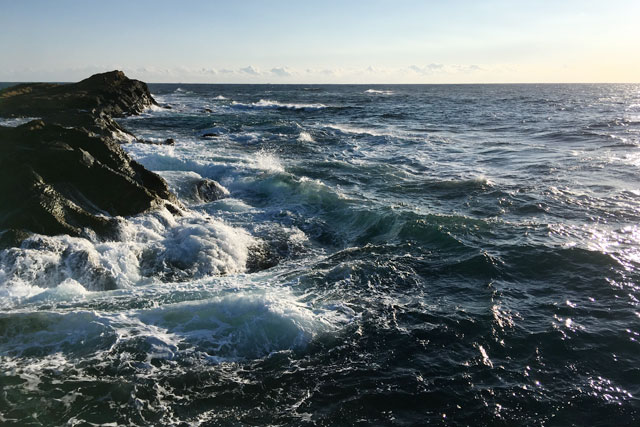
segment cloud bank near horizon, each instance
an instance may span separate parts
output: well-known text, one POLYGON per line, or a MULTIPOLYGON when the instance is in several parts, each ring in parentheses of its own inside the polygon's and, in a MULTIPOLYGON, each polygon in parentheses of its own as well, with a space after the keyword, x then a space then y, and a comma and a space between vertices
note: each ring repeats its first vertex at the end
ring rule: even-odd
POLYGON ((343 83, 427 83, 437 81, 475 81, 480 73, 489 72, 498 73, 502 70, 509 70, 509 66, 493 67, 485 67, 474 64, 467 65, 430 63, 425 65, 413 64, 398 68, 369 66, 363 67, 316 67, 298 68, 286 66, 278 66, 262 68, 254 65, 233 68, 229 67, 218 68, 205 66, 195 67, 180 66, 176 67, 130 67, 120 64, 109 64, 51 70, 42 70, 31 68, 0 70, 0 81, 76 81, 96 73, 118 69, 123 70, 128 76, 149 82, 168 83, 178 82, 207 83, 343 83))

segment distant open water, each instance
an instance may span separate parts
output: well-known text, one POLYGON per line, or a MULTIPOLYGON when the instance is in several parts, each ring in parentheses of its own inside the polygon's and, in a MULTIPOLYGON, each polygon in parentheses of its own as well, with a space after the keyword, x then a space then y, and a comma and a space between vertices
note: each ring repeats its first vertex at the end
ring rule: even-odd
POLYGON ((120 121, 137 136, 150 140, 176 139, 175 146, 132 144, 123 146, 139 162, 162 175, 191 211, 175 219, 165 210, 122 220, 119 241, 101 242, 64 236, 31 238, 22 248, 0 251, 0 423, 31 425, 102 423, 134 424, 277 425, 639 425, 640 412, 640 85, 467 85, 437 86, 179 85, 149 85, 158 102, 172 106, 120 121), (194 195, 193 186, 202 177, 217 180, 231 192, 229 198, 205 204, 194 195), (272 267, 263 271, 246 270, 257 247, 270 256, 272 267))

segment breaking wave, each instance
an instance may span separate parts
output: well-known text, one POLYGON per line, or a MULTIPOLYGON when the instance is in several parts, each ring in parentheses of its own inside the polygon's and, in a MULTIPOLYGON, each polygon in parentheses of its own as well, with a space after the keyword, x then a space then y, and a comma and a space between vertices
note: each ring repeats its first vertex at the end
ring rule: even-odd
POLYGON ((88 290, 97 291, 118 289, 158 281, 177 281, 192 280, 204 277, 244 272, 250 247, 255 241, 244 229, 235 228, 201 213, 190 211, 175 217, 164 209, 155 212, 120 220, 117 240, 103 241, 66 236, 33 236, 24 241, 21 247, 0 250, 0 283, 4 283, 0 291, 8 297, 19 297, 30 296, 61 285, 75 288, 78 284, 88 290))
POLYGON ((317 103, 311 104, 289 103, 283 103, 276 101, 261 99, 257 102, 252 103, 248 104, 233 101, 231 105, 235 108, 256 109, 276 109, 299 110, 320 110, 328 108, 326 105, 317 103))
POLYGON ((381 90, 373 89, 369 89, 364 92, 368 94, 381 95, 393 95, 394 93, 393 91, 389 90, 381 90))

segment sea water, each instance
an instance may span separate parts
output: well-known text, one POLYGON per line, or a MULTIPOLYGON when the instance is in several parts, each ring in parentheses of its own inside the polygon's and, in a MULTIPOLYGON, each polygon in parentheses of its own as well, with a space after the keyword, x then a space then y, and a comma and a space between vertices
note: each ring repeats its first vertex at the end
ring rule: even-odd
MULTIPOLYGON (((161 106, 120 122, 141 139, 160 142, 173 137, 175 145, 123 144, 133 158, 164 177, 188 210, 180 217, 161 210, 119 220, 118 239, 102 241, 63 236, 32 236, 19 248, 0 250, 0 422, 33 425, 103 423, 129 424, 412 425, 632 425, 640 422, 640 85, 441 85, 427 86, 209 85, 155 84, 149 87, 161 106), (199 197, 194 186, 203 178, 216 180, 229 191, 229 197, 208 203, 199 197), (256 252, 268 261, 255 263, 256 252)), ((20 119, 0 123, 15 126, 20 119)))

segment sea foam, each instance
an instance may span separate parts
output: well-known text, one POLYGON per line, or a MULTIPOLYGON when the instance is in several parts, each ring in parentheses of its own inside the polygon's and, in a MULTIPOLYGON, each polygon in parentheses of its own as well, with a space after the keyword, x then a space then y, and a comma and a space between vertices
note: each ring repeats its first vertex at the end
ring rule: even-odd
POLYGON ((265 150, 261 150, 253 155, 253 161, 250 165, 258 169, 262 170, 266 172, 281 173, 285 171, 284 167, 281 162, 279 158, 273 153, 265 150))
POLYGON ((290 103, 282 103, 277 101, 261 99, 257 102, 252 103, 248 104, 233 101, 231 105, 236 108, 263 109, 277 109, 300 110, 318 110, 327 108, 327 106, 323 104, 316 103, 312 104, 290 103))
POLYGON ((301 131, 298 137, 298 141, 303 142, 314 142, 314 140, 310 133, 305 131, 301 131))
POLYGON ((155 212, 119 220, 119 240, 107 241, 67 236, 46 236, 36 235, 26 239, 20 248, 11 248, 0 251, 0 281, 5 295, 17 298, 28 298, 48 288, 53 288, 77 282, 87 290, 100 291, 128 287, 160 280, 178 281, 225 274, 241 273, 245 270, 249 248, 255 241, 244 229, 235 228, 201 213, 188 211, 177 217, 163 209, 155 212))
POLYGON ((379 95, 393 95, 394 93, 393 91, 389 90, 383 90, 369 89, 364 92, 368 94, 379 95))

